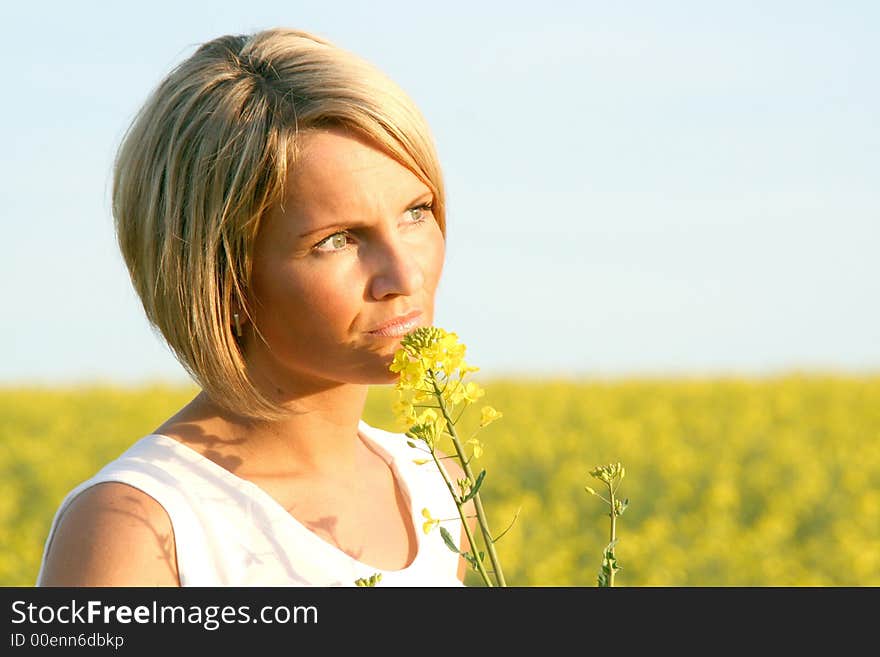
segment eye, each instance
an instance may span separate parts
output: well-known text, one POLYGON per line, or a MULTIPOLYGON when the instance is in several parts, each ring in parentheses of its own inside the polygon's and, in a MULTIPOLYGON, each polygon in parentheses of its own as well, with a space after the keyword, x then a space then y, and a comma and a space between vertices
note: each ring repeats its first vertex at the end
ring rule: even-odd
MULTIPOLYGON (((318 243, 313 248, 320 253, 336 253, 344 251, 348 243, 348 239, 350 235, 349 231, 340 231, 329 236, 318 243), (323 248, 328 244, 331 248, 323 248)), ((433 207, 433 202, 427 202, 410 208, 406 211, 412 219, 411 224, 421 224, 425 222, 427 218, 427 214, 431 212, 433 207)))
POLYGON ((424 203, 418 206, 413 207, 408 210, 409 213, 417 213, 415 214, 410 214, 413 218, 413 223, 420 223, 426 219, 425 215, 432 210, 434 204, 430 203, 424 203))
POLYGON ((326 253, 340 251, 347 245, 347 240, 349 233, 346 231, 340 231, 329 236, 317 244, 315 248, 317 251, 326 253), (319 248, 326 244, 330 244, 333 248, 319 248))

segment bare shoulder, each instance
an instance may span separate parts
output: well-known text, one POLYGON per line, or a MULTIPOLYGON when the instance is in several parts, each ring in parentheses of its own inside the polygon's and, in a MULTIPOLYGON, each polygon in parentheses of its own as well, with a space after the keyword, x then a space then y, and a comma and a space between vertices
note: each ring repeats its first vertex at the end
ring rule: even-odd
POLYGON ((173 531, 167 512, 154 498, 127 484, 116 482, 103 482, 88 488, 76 496, 60 518, 47 554, 40 586, 179 586, 173 531))

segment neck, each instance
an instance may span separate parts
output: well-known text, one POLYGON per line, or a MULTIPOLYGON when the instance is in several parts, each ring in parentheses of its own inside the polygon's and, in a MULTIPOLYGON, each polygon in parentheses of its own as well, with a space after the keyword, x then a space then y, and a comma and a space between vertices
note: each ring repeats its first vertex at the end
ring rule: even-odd
POLYGON ((349 477, 357 472, 364 458, 364 445, 358 436, 358 425, 362 416, 368 390, 367 385, 349 384, 334 384, 286 394, 283 404, 291 409, 289 415, 277 422, 256 422, 233 415, 216 405, 202 392, 190 404, 212 428, 211 433, 232 445, 239 461, 235 472, 240 475, 269 476, 279 473, 319 477, 349 477))

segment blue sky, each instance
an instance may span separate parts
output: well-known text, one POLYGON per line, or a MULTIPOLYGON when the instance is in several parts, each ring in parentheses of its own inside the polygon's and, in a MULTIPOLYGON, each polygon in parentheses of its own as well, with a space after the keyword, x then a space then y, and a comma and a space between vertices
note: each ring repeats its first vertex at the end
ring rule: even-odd
POLYGON ((163 380, 188 381, 183 370, 146 322, 115 245, 109 208, 110 169, 115 149, 134 112, 163 75, 202 42, 219 35, 284 25, 318 33, 380 66, 414 98, 432 126, 447 181, 449 205, 447 259, 434 324, 457 332, 484 375, 599 376, 763 374, 794 370, 880 371, 880 100, 876 66, 880 58, 880 4, 869 2, 546 2, 542 3, 264 2, 216 2, 5 4, 0 14, 6 36, 4 101, 0 106, 0 205, 6 247, 0 265, 2 296, 0 383, 163 380))

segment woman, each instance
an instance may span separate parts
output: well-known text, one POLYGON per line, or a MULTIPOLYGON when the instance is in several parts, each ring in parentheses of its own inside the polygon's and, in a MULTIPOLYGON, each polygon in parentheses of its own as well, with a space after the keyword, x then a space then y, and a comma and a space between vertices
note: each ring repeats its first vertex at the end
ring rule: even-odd
MULTIPOLYGON (((437 467, 416 464, 404 436, 370 427, 361 419, 369 385, 394 383, 389 367, 402 335, 416 327, 431 325, 445 251, 445 208, 442 175, 427 125, 412 101, 388 78, 361 59, 307 32, 277 29, 246 36, 223 36, 205 44, 167 76, 137 115, 120 148, 114 171, 113 211, 120 248, 148 318, 202 390, 190 403, 69 494, 57 511, 45 545, 38 586, 211 586, 348 585, 381 572, 380 586, 461 586, 466 564, 435 535, 425 536, 419 529, 422 508, 428 508, 457 537, 465 534, 437 467)), ((455 464, 446 467, 453 480, 464 476, 455 464)))

